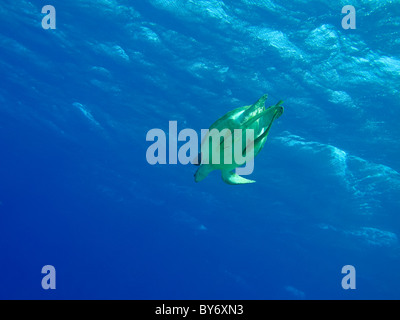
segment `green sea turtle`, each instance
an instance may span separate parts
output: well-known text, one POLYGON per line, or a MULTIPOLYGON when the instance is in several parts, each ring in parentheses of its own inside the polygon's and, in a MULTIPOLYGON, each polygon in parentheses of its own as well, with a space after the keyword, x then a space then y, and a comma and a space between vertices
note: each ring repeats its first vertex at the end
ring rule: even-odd
POLYGON ((240 107, 229 112, 212 124, 202 142, 201 147, 201 152, 197 160, 199 167, 195 174, 195 181, 198 182, 204 179, 212 170, 221 170, 223 181, 229 184, 241 184, 252 183, 256 181, 245 179, 232 171, 249 161, 254 159, 263 147, 266 141, 273 122, 275 120, 281 116, 284 110, 282 106, 283 101, 279 101, 276 105, 265 108, 265 102, 267 99, 268 95, 263 95, 254 105, 240 107), (252 130, 254 138, 249 140, 246 134, 246 129, 252 130), (218 139, 214 141, 211 135, 212 132, 219 132, 218 139), (219 155, 218 162, 213 161, 213 154, 219 155), (242 158, 235 156, 238 151, 242 158))

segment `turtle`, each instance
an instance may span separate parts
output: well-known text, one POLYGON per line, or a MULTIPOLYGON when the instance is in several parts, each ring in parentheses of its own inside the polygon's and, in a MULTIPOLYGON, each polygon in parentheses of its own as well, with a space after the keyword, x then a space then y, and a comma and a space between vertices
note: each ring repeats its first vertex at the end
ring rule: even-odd
POLYGON ((284 110, 282 100, 276 104, 267 108, 264 106, 269 95, 265 94, 254 103, 254 104, 237 108, 227 113, 212 124, 206 134, 202 141, 201 150, 198 157, 194 161, 199 167, 195 174, 195 182, 199 182, 206 178, 210 172, 217 170, 221 171, 223 181, 228 184, 232 185, 254 183, 255 181, 244 178, 233 171, 235 169, 254 159, 265 145, 272 123, 282 115, 284 110), (251 129, 250 140, 248 135, 251 129), (212 156, 216 156, 217 162, 212 156), (213 138, 213 135, 217 137, 217 139, 213 138))

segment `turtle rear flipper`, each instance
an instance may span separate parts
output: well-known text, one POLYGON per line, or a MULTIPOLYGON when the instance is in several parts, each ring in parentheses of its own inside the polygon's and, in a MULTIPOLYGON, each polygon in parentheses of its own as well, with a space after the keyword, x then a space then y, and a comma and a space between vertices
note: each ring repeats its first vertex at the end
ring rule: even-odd
POLYGON ((210 166, 211 165, 205 164, 201 164, 197 171, 196 172, 194 176, 195 178, 195 182, 197 182, 201 181, 208 176, 209 173, 215 169, 210 166))
POLYGON ((222 178, 224 182, 231 185, 244 184, 255 183, 255 181, 253 180, 246 179, 230 171, 221 170, 222 174, 222 178))

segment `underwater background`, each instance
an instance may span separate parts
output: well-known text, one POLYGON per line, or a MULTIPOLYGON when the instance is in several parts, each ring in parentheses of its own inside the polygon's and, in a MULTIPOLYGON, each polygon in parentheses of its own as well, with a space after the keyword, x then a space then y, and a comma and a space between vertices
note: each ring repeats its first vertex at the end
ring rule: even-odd
POLYGON ((400 1, 378 0, 331 1, 237 0, 160 0, 136 1, 118 0, 20 1, 1 0, 0 12, 0 299, 400 299, 400 265, 400 143, 400 1), (146 149, 153 143, 145 140, 147 132, 156 127, 168 132, 169 121, 177 121, 178 129, 192 128, 198 132, 232 109, 254 103, 264 92, 269 94, 267 106, 284 99, 285 112, 273 125, 265 147, 255 160, 254 173, 246 178, 257 180, 255 184, 234 186, 223 183, 219 172, 213 172, 203 181, 194 183, 195 165, 150 165, 146 159, 146 149), (49 4, 56 8, 56 29, 42 29, 42 7, 49 4), (343 290, 341 269, 350 264, 356 269, 356 289, 343 290), (45 264, 56 268, 56 290, 44 290, 41 284, 45 264), (342 8, 352 4, 356 10, 356 29, 342 29, 342 8))

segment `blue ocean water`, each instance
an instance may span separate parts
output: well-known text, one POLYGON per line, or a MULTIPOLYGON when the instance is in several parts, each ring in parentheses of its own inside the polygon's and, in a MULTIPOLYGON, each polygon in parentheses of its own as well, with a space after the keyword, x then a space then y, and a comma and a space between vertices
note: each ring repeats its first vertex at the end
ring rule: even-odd
POLYGON ((16 1, 2 0, 0 14, 0 299, 399 299, 400 235, 400 125, 400 2, 392 0, 314 1, 253 0, 156 0, 130 1, 124 0, 16 1), (285 112, 273 125, 267 143, 255 160, 254 184, 234 186, 225 184, 217 171, 199 183, 194 182, 195 165, 151 165, 146 161, 147 132, 156 127, 168 132, 169 121, 177 121, 178 129, 191 128, 199 132, 231 109, 253 103, 264 93, 269 93, 268 106, 284 99, 285 112), (41 9, 47 3, 56 8, 56 29, 43 29, 41 9), (53 265, 56 271, 56 290, 44 290, 41 284, 44 265, 53 265), (356 29, 342 29, 342 7, 351 4, 356 10, 356 29), (342 268, 351 264, 356 270, 356 289, 342 289, 342 268))

